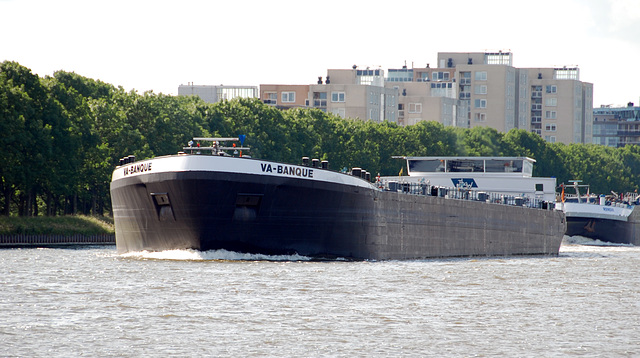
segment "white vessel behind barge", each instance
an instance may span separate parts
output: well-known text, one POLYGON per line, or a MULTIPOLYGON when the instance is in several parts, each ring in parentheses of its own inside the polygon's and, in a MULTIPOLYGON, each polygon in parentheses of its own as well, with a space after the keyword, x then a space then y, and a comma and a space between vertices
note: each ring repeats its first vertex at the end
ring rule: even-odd
MULTIPOLYGON (((552 209, 540 189, 522 169, 534 161, 525 158, 443 158, 444 173, 456 174, 459 181, 448 189, 434 183, 427 171, 418 172, 415 165, 421 163, 422 158, 407 158, 410 176, 378 179, 375 184, 365 179, 365 171, 355 168, 348 174, 331 171, 315 160, 301 165, 292 165, 263 160, 225 155, 224 149, 239 151, 247 148, 220 147, 219 142, 232 138, 196 138, 214 144, 206 147, 186 147, 184 153, 135 162, 128 158, 113 172, 111 191, 118 252, 150 250, 189 249, 205 250, 224 249, 232 251, 275 255, 292 254, 321 258, 372 259, 376 260, 471 256, 516 255, 557 255, 566 226, 563 213, 552 209), (491 170, 496 163, 489 160, 501 160, 521 168, 519 173, 510 169, 509 180, 519 176, 528 190, 492 193, 482 189, 488 176, 500 180, 491 170), (470 160, 475 160, 473 172, 466 172, 470 160)), ((543 184, 549 179, 539 178, 543 184)))
POLYGON ((581 236, 610 243, 640 245, 640 214, 637 209, 640 198, 637 193, 628 193, 621 197, 617 194, 608 198, 604 195, 594 196, 589 194, 589 185, 581 185, 578 179, 568 185, 562 184, 561 200, 556 203, 556 209, 564 212, 567 223, 566 236, 581 236), (565 189, 574 188, 575 194, 566 194, 565 189), (584 197, 580 192, 580 188, 586 188, 587 193, 584 197))

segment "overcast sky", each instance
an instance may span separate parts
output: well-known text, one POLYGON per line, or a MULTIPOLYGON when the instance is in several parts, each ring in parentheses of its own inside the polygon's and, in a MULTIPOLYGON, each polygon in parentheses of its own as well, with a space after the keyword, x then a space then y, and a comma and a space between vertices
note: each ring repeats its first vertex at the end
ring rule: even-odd
POLYGON ((423 67, 428 63, 435 67, 438 52, 512 51, 514 67, 579 66, 581 81, 594 83, 594 107, 605 104, 625 105, 628 101, 640 104, 640 0, 553 0, 521 1, 508 0, 404 1, 299 1, 244 1, 240 0, 220 1, 190 0, 171 1, 101 0, 0 0, 0 60, 16 61, 43 77, 61 69, 132 90, 176 95, 179 84, 214 85, 312 84, 329 69, 351 68, 354 64, 364 67, 399 68, 407 61, 408 66, 423 67))

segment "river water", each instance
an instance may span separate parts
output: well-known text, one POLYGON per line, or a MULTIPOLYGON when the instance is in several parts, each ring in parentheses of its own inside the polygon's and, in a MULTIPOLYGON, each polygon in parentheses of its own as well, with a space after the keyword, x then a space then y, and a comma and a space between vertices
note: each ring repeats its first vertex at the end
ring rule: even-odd
POLYGON ((0 249, 0 357, 140 356, 309 357, 421 356, 448 357, 491 357, 640 356, 640 247, 585 245, 565 240, 558 257, 523 257, 371 262, 314 262, 301 257, 255 257, 226 252, 175 251, 117 255, 113 246, 70 249, 0 249))

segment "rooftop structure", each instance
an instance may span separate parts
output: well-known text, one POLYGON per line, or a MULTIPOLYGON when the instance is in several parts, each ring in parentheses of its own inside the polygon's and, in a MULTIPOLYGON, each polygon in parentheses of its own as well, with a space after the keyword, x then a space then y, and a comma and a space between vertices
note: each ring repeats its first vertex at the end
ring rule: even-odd
POLYGON ((194 85, 192 82, 187 85, 180 85, 178 89, 178 95, 183 96, 196 95, 206 102, 211 103, 215 103, 224 100, 230 100, 236 98, 258 98, 258 86, 229 86, 221 85, 217 86, 213 85, 194 85))

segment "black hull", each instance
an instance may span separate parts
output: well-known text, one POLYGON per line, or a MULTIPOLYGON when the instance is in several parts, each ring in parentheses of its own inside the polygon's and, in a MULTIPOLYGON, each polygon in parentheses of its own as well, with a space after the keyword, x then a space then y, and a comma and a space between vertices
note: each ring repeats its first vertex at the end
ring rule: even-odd
POLYGON ((203 250, 224 249, 241 252, 272 254, 295 254, 329 257, 339 256, 350 257, 369 257, 357 239, 365 237, 364 222, 371 216, 373 199, 364 200, 361 193, 348 191, 352 187, 290 178, 262 177, 258 180, 252 175, 206 172, 184 172, 180 173, 152 174, 144 177, 145 181, 139 181, 140 177, 129 178, 120 186, 112 187, 112 195, 116 217, 116 240, 119 251, 182 249, 189 248, 203 250), (164 208, 155 203, 151 193, 168 193, 171 213, 160 213, 164 208))
POLYGON ((567 228, 566 235, 571 236, 581 236, 600 241, 623 244, 635 244, 634 225, 630 222, 624 221, 600 219, 577 217, 567 217, 567 228))
POLYGON ((557 255, 565 228, 564 214, 553 210, 545 210, 379 191, 373 188, 297 178, 209 171, 152 173, 119 179, 110 184, 116 230, 116 244, 119 252, 150 250, 189 249, 205 250, 224 249, 232 251, 275 255, 296 253, 305 256, 324 258, 377 259, 414 259, 434 257, 512 255, 557 255))

